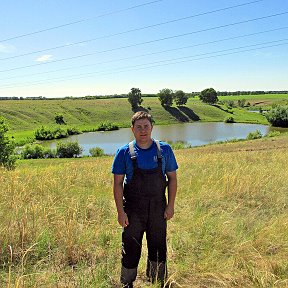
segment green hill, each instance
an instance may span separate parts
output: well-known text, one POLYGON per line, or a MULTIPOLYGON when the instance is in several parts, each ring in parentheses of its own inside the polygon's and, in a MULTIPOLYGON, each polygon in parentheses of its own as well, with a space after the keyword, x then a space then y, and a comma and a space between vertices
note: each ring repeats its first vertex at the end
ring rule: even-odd
MULTIPOLYGON (((92 131, 102 122, 108 122, 116 124, 120 127, 130 127, 130 119, 133 113, 131 107, 126 98, 113 98, 111 99, 106 99, 86 100, 82 99, 38 100, 5 100, 0 102, 0 115, 4 117, 9 125, 10 129, 10 135, 13 135, 16 140, 24 139, 26 137, 33 137, 33 131, 44 125, 55 125, 55 115, 59 114, 63 115, 65 123, 70 126, 74 126, 83 131, 92 131)), ((226 117, 232 116, 236 122, 249 123, 269 124, 263 115, 255 113, 251 113, 244 109, 234 108, 228 112, 221 106, 218 107, 204 104, 195 98, 190 98, 186 107, 171 107, 167 109, 163 108, 156 97, 145 97, 143 103, 143 108, 153 115, 156 125, 197 121, 216 121, 223 122, 226 117)))

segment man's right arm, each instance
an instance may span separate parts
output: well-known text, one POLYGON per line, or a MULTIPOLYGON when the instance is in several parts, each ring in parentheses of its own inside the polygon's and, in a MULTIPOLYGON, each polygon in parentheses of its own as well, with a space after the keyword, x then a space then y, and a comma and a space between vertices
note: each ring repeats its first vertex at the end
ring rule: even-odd
POLYGON ((125 212, 123 206, 123 187, 124 175, 122 175, 114 174, 114 187, 113 185, 114 198, 117 210, 118 216, 118 223, 123 227, 125 227, 129 225, 127 214, 125 212))

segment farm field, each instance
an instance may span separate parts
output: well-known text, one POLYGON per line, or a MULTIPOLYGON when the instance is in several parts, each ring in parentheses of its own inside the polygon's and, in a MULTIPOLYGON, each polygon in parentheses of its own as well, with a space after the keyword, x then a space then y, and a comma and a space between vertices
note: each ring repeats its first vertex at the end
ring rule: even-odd
MULTIPOLYGON (((288 283, 287 243, 288 235, 288 170, 284 169, 288 158, 288 134, 277 137, 187 149, 174 151, 179 165, 178 177, 179 185, 175 217, 168 223, 168 258, 169 278, 172 287, 286 287, 288 283)), ((0 287, 120 287, 118 283, 120 266, 121 230, 117 223, 112 190, 112 176, 110 171, 113 158, 107 156, 98 158, 21 160, 15 171, 0 170, 0 287)), ((139 276, 136 282, 135 288, 157 287, 145 282, 145 256, 147 252, 144 244, 143 255, 139 268, 139 276)))
POLYGON ((286 105, 288 104, 288 95, 286 94, 266 94, 262 95, 249 95, 229 96, 218 96, 219 100, 229 100, 236 101, 241 99, 245 99, 248 102, 253 106, 261 106, 267 108, 271 108, 272 103, 273 104, 286 105))

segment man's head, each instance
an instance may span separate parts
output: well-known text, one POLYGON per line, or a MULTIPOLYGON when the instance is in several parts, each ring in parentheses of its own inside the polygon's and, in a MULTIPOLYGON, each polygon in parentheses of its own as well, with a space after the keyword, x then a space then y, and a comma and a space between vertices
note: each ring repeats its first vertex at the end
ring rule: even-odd
POLYGON ((140 111, 134 114, 131 119, 132 124, 131 128, 133 133, 136 140, 136 143, 144 148, 148 148, 151 145, 152 141, 151 135, 153 127, 153 121, 151 115, 146 112, 140 111))
POLYGON ((147 119, 150 123, 152 127, 153 125, 153 120, 151 115, 146 112, 142 111, 139 111, 137 112, 132 116, 131 121, 133 128, 134 126, 136 121, 142 119, 147 119))

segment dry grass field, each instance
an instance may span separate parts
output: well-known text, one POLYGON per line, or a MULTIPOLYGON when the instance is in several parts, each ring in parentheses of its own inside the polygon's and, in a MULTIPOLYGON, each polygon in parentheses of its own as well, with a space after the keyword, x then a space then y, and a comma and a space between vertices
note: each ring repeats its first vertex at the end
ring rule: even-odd
MULTIPOLYGON (((178 177, 179 185, 175 217, 169 222, 168 249, 169 287, 288 287, 288 171, 287 167, 288 151, 288 136, 216 145, 175 151, 179 166, 178 177)), ((64 287, 119 287, 120 254, 121 248, 121 229, 117 223, 112 192, 111 157, 64 159, 50 159, 21 161, 15 171, 0 170, 0 287, 64 287)), ((146 249, 145 244, 135 287, 157 287, 145 282, 145 263, 146 249)))

